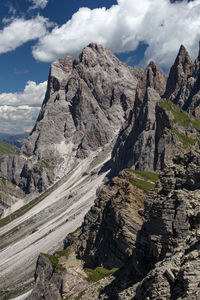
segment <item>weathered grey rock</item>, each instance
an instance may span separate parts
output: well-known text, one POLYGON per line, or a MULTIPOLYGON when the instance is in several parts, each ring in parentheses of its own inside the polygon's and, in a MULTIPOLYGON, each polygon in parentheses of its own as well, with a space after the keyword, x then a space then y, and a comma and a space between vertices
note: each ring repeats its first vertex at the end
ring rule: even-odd
POLYGON ((191 76, 194 70, 194 65, 188 53, 183 45, 181 45, 179 52, 176 58, 175 62, 170 71, 167 83, 166 91, 164 96, 168 99, 172 100, 176 103, 178 103, 178 101, 177 97, 180 92, 181 89, 186 85, 188 77, 191 76))
POLYGON ((142 225, 143 219, 142 215, 143 207, 143 202, 146 195, 143 191, 135 186, 132 181, 132 175, 131 171, 125 170, 120 173, 119 177, 115 177, 110 185, 106 186, 100 193, 97 198, 95 204, 87 214, 82 225, 80 235, 77 241, 77 249, 78 257, 83 259, 88 267, 94 267, 102 265, 108 268, 121 267, 132 252, 136 239, 136 234, 142 225))
MULTIPOLYGON (((84 261, 77 265, 84 264, 91 267, 102 266, 110 268, 114 267, 120 267, 119 271, 114 274, 114 278, 101 282, 100 288, 95 289, 96 283, 89 285, 85 283, 80 270, 75 269, 76 264, 71 261, 72 257, 66 263, 67 269, 62 276, 66 294, 68 297, 71 285, 75 288, 77 282, 85 292, 83 299, 89 299, 88 294, 93 299, 114 299, 119 300, 162 299, 187 299, 198 300, 200 295, 200 186, 199 182, 200 174, 200 152, 193 150, 177 156, 171 164, 161 172, 160 178, 155 187, 148 195, 144 202, 144 213, 143 204, 144 195, 138 192, 131 183, 131 170, 124 170, 119 177, 114 178, 112 183, 101 191, 94 205, 86 216, 79 232, 74 241, 73 248, 84 261), (69 269, 71 264, 73 268, 69 269)), ((54 286, 58 281, 50 276, 51 268, 45 261, 45 266, 38 267, 38 278, 33 292, 38 298, 39 292, 45 298, 49 293, 44 287, 54 286)), ((71 299, 77 299, 74 294, 71 299)), ((58 299, 56 294, 53 299, 58 299)))
POLYGON ((0 218, 4 211, 4 210, 10 208, 13 204, 17 202, 18 200, 19 199, 24 197, 24 194, 22 190, 17 186, 13 184, 9 181, 4 179, 5 178, 0 178, 0 218))
MULTIPOLYGON (((0 165, 0 177, 5 178, 11 182, 11 183, 16 184, 20 189, 26 193, 30 193, 36 190, 40 192, 44 191, 49 185, 53 183, 54 179, 54 171, 53 173, 54 166, 44 161, 39 161, 20 155, 10 155, 5 157, 3 161, 0 165)), ((22 195, 22 193, 19 193, 18 196, 22 195)))
POLYGON ((42 299, 49 300, 60 300, 62 296, 62 286, 63 282, 62 278, 52 265, 50 260, 46 256, 42 255, 40 255, 37 262, 36 271, 35 276, 36 284, 30 296, 29 297, 30 300, 38 300, 42 299))
POLYGON ((23 146, 19 157, 8 156, 0 166, 0 176, 5 178, 16 184, 27 193, 37 190, 40 192, 44 190, 57 179, 66 174, 80 158, 84 158, 94 151, 113 141, 122 125, 127 119, 135 101, 135 93, 138 80, 135 75, 136 73, 136 68, 131 68, 117 59, 110 51, 97 44, 91 44, 82 50, 82 52, 79 57, 73 63, 71 58, 59 59, 52 63, 49 74, 47 91, 37 120, 31 134, 23 146))
POLYGON ((51 67, 48 83, 47 93, 39 116, 36 124, 31 135, 23 148, 24 153, 30 155, 35 154, 42 159, 52 159, 58 162, 60 149, 56 149, 56 143, 58 146, 61 142, 68 152, 68 156, 83 156, 88 155, 90 150, 95 150, 100 147, 111 141, 127 117, 129 112, 132 107, 134 102, 137 80, 126 65, 119 61, 111 52, 96 44, 90 44, 73 63, 68 58, 54 62, 51 67), (73 152, 68 145, 73 144, 73 152))
POLYGON ((126 271, 107 289, 108 299, 186 299, 199 299, 200 295, 200 246, 199 237, 200 221, 199 214, 200 208, 199 183, 197 179, 200 175, 199 169, 200 165, 199 155, 199 151, 192 151, 184 154, 175 159, 173 163, 161 173, 159 182, 154 190, 149 195, 145 201, 145 208, 144 213, 146 220, 143 225, 142 229, 138 232, 136 245, 133 250, 132 259, 132 266, 129 259, 128 263, 124 268, 126 271))
POLYGON ((181 46, 178 54, 174 64, 171 69, 168 77, 166 90, 164 96, 165 98, 169 99, 181 107, 186 111, 191 113, 199 118, 200 116, 199 103, 200 105, 200 63, 199 65, 200 59, 200 55, 198 55, 197 59, 193 62, 190 57, 184 46, 181 46))
POLYGON ((126 167, 148 171, 153 171, 163 169, 168 163, 172 162, 175 153, 181 151, 185 148, 189 147, 193 147, 194 143, 199 141, 199 137, 198 128, 195 129, 192 124, 193 120, 191 116, 183 113, 188 120, 188 124, 177 121, 176 112, 177 108, 165 100, 161 100, 158 94, 152 89, 148 88, 146 98, 142 106, 139 114, 135 121, 131 123, 128 127, 121 131, 113 150, 112 155, 112 165, 111 174, 115 175, 121 170, 126 167))

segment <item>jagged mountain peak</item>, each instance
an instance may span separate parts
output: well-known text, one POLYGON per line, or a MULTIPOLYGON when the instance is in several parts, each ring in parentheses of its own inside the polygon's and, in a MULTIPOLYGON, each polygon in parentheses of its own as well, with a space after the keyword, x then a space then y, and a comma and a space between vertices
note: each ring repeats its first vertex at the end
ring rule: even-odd
POLYGON ((72 62, 72 57, 68 56, 66 58, 62 59, 58 59, 51 64, 50 71, 50 77, 57 77, 55 78, 61 79, 66 77, 66 74, 68 74, 72 72, 73 65, 72 62))
POLYGON ((170 72, 168 77, 166 89, 164 97, 169 99, 177 103, 177 98, 179 94, 181 88, 186 84, 188 77, 192 75, 194 71, 194 64, 189 55, 189 54, 186 49, 182 44, 177 55, 177 56, 173 65, 170 70, 170 72))
MULTIPOLYGON (((200 74, 199 69, 200 71, 200 61, 199 63, 200 54, 198 55, 197 59, 193 62, 184 46, 182 45, 176 58, 174 64, 171 69, 168 77, 166 90, 164 96, 165 98, 169 99, 181 107, 186 111, 191 113, 195 116, 199 117, 200 115, 199 107, 200 101, 199 86, 200 74)), ((199 52, 200 53, 200 49, 199 52)))
POLYGON ((153 88, 162 96, 165 91, 166 85, 166 77, 164 73, 158 65, 153 61, 151 61, 148 65, 146 69, 146 76, 147 86, 153 88))
MULTIPOLYGON (((57 60, 51 64, 46 94, 38 118, 31 134, 22 148, 22 154, 30 158, 33 156, 35 161, 44 161, 50 163, 57 177, 63 176, 65 172, 68 172, 74 163, 79 159, 85 158, 95 151, 114 141, 121 127, 127 119, 134 104, 135 98, 136 88, 138 80, 130 68, 118 59, 111 51, 106 49, 99 45, 93 43, 85 47, 79 57, 73 63, 71 57, 57 60)), ((30 191, 29 186, 30 180, 24 184, 20 181, 27 181, 23 177, 28 173, 32 174, 31 165, 30 160, 27 171, 20 173, 23 175, 15 177, 15 182, 26 188, 26 193, 30 191)), ((48 185, 48 178, 52 178, 49 174, 42 180, 48 185)), ((38 185, 33 179, 31 191, 38 185)), ((7 177, 6 173, 7 168, 4 167, 4 176, 7 177)), ((13 180, 11 173, 8 179, 13 180)), ((19 166, 24 166, 24 160, 19 166)), ((42 186, 40 180, 40 191, 42 186)))

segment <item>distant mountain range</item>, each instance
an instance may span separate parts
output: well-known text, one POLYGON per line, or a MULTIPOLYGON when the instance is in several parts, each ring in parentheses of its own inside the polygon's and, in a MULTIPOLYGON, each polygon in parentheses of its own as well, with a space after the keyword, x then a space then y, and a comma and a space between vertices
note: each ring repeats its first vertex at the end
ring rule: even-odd
POLYGON ((0 141, 10 143, 8 144, 14 145, 20 148, 21 148, 21 147, 24 143, 26 138, 27 138, 29 134, 27 133, 25 133, 17 135, 13 135, 0 132, 0 141))

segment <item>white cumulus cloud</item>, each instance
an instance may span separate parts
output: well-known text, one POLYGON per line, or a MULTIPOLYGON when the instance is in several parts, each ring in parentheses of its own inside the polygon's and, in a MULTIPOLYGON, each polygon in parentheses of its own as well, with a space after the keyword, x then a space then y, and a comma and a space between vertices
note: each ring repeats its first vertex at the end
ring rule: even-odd
POLYGON ((36 117, 39 113, 40 109, 39 107, 34 107, 25 106, 13 107, 5 105, 4 106, 0 106, 0 131, 4 133, 11 134, 20 134, 26 132, 30 132, 32 129, 35 122, 36 117))
POLYGON ((31 40, 34 40, 42 37, 47 34, 47 29, 52 26, 52 22, 51 24, 47 19, 43 17, 38 15, 37 17, 27 20, 23 18, 18 18, 14 19, 11 23, 7 25, 1 30, 0 31, 0 53, 5 53, 14 50, 18 47, 27 42, 31 40))
POLYGON ((36 8, 40 9, 44 9, 46 6, 48 2, 48 0, 29 0, 29 2, 32 2, 33 6, 32 4, 31 9, 38 9, 36 8))
POLYGON ((36 119, 39 113, 42 102, 44 98, 47 86, 47 82, 42 82, 44 83, 37 84, 33 81, 28 81, 26 86, 23 92, 19 93, 4 93, 0 94, 0 132, 3 132, 11 134, 17 134, 25 132, 30 132, 34 125, 36 119))
POLYGON ((15 106, 26 105, 34 107, 38 106, 39 108, 44 98, 44 97, 47 86, 47 82, 46 81, 37 85, 34 81, 28 81, 26 86, 25 87, 23 92, 15 93, 4 93, 0 94, 0 106, 6 105, 9 106, 15 106))
POLYGON ((146 51, 145 56, 145 62, 152 59, 155 60, 162 66, 169 67, 173 61, 181 44, 184 44, 188 49, 194 58, 198 51, 197 47, 200 36, 200 0, 196 0, 189 3, 185 0, 181 2, 179 1, 172 4, 169 0, 118 0, 117 4, 108 9, 104 8, 93 9, 85 8, 81 8, 74 14, 70 20, 61 26, 57 26, 49 33, 42 37, 33 49, 33 54, 36 59, 42 61, 51 61, 59 57, 63 57, 70 54, 74 57, 80 52, 82 48, 91 42, 95 42, 99 43, 115 52, 122 52, 135 50, 141 41, 147 43, 149 46, 146 51))

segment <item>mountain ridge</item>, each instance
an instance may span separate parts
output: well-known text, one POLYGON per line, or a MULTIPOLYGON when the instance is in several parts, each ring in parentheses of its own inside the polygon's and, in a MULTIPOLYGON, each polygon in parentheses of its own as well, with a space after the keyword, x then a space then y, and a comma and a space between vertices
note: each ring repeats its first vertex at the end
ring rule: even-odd
MULTIPOLYGON (((28 277, 33 275, 33 266, 24 261, 23 252, 35 263, 38 254, 35 247, 38 242, 40 252, 58 250, 64 237, 63 232, 68 233, 81 223, 84 214, 89 211, 80 230, 73 234, 65 240, 65 247, 70 246, 74 236, 79 236, 75 251, 70 252, 72 262, 75 261, 75 269, 66 267, 64 278, 62 274, 51 277, 60 267, 59 259, 68 267, 70 263, 67 255, 55 254, 56 263, 52 265, 51 256, 41 255, 38 261, 37 282, 30 299, 39 300, 41 296, 54 300, 68 295, 60 290, 64 281, 66 290, 68 283, 65 276, 78 279, 84 274, 75 255, 83 259, 89 268, 110 267, 125 268, 125 280, 116 274, 110 279, 102 279, 104 287, 111 283, 116 297, 123 297, 115 290, 131 280, 136 298, 135 282, 129 267, 132 251, 139 241, 137 237, 148 215, 143 208, 143 201, 147 211, 148 205, 161 196, 156 189, 149 194, 149 204, 144 202, 146 190, 154 184, 152 180, 156 175, 148 172, 159 172, 167 167, 160 179, 163 194, 158 202, 166 203, 166 212, 168 202, 164 198, 170 199, 170 192, 180 188, 173 182, 190 181, 186 175, 188 168, 182 165, 182 161, 187 160, 187 156, 174 162, 174 153, 198 150, 200 124, 198 113, 199 90, 198 86, 199 74, 199 56, 193 63, 189 58, 188 54, 182 45, 168 79, 155 62, 150 62, 145 70, 129 67, 120 61, 108 50, 99 45, 93 43, 86 47, 74 62, 68 57, 52 63, 49 75, 47 91, 40 113, 30 136, 21 150, 20 155, 6 156, 0 166, 0 178, 17 185, 26 194, 25 203, 31 206, 35 191, 44 193, 31 208, 4 226, 0 227, 3 249, 0 253, 0 262, 2 266, 12 262, 17 251, 21 254, 18 266, 28 277), (18 248, 20 236, 27 245, 24 249, 18 248), (174 87, 169 91, 169 82, 175 77, 174 87), (183 94, 188 107, 180 105, 183 94), (8 248, 9 260, 2 261, 8 248), (96 197, 96 193, 103 184, 105 188, 96 197), (171 171, 170 166, 175 164, 178 171, 171 171), (171 100, 165 99, 166 89, 171 100), (46 189, 51 186, 50 191, 46 194, 46 189), (76 262, 78 266, 78 272, 76 275, 76 262), (110 263, 108 255, 112 254, 110 263), (180 68, 184 73, 179 74, 180 68), (45 240, 49 241, 45 247, 45 240), (125 260, 129 260, 128 267, 125 260), (116 282, 112 282, 116 275, 116 282), (112 180, 114 175, 119 176, 112 180), (89 227, 91 231, 88 237, 89 227), (43 273, 41 266, 45 268, 43 273)), ((142 265, 133 265, 142 284, 138 289, 138 295, 143 295, 143 282, 147 272, 155 272, 149 260, 150 269, 143 269, 142 265)), ((191 154, 191 161, 197 165, 197 172, 190 173, 191 183, 183 184, 184 189, 191 195, 188 185, 198 186, 196 179, 198 175, 198 154, 191 154)), ((10 280, 14 280, 15 284, 22 284, 23 273, 15 279, 10 272, 12 265, 3 271, 9 287, 10 280)), ((193 194, 195 205, 191 212, 195 223, 198 228, 198 199, 193 194)), ((97 269, 95 276, 110 273, 103 269, 97 269)), ((108 287, 108 296, 114 299, 108 287)), ((166 273, 173 278, 169 269, 166 273)), ((85 285, 84 277, 80 287, 85 285)), ((156 273, 160 279, 160 269, 156 273)), ((154 285, 151 294, 155 295, 154 285)), ((190 234, 196 235, 192 228, 190 234)), ((168 296, 169 287, 166 282, 168 296)), ((160 223, 166 222, 160 218, 160 223)), ((95 271, 89 269, 89 274, 95 271)), ((171 225, 175 229, 175 224, 171 225)))

